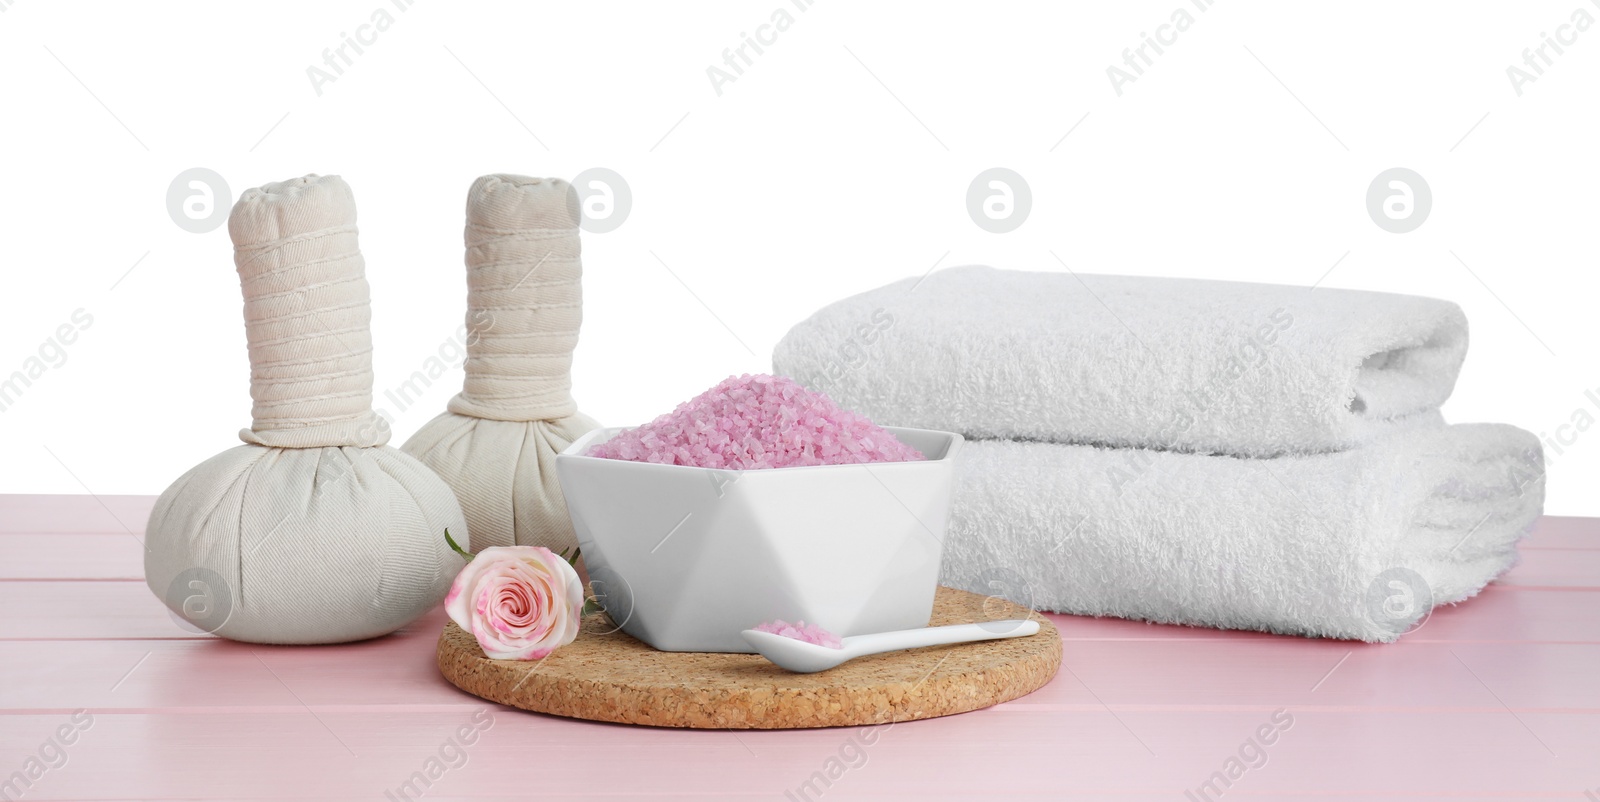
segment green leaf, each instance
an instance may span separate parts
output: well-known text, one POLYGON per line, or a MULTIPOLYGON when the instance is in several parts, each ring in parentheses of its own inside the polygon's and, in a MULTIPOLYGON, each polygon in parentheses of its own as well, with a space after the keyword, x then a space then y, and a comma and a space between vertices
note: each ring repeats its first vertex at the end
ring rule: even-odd
POLYGON ((447 528, 444 531, 444 536, 451 549, 458 554, 465 560, 469 562, 474 558, 473 554, 463 549, 452 537, 447 528))

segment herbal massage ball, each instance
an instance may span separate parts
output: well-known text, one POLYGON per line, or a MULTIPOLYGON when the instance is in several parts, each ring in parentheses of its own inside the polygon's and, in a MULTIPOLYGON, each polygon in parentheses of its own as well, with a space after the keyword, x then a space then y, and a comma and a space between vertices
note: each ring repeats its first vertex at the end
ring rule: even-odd
POLYGON ((466 373, 463 391, 448 403, 448 410, 425 425, 401 447, 437 472, 456 491, 477 547, 524 545, 546 546, 558 551, 577 545, 555 473, 555 455, 599 424, 578 412, 570 393, 572 356, 582 319, 577 195, 570 183, 557 179, 491 175, 478 178, 468 192, 465 237, 468 292, 466 373))
POLYGON ((369 289, 357 244, 356 215, 351 188, 337 176, 308 176, 245 191, 232 210, 229 223, 243 295, 253 403, 253 425, 239 433, 246 444, 215 455, 177 479, 159 498, 146 529, 146 578, 151 589, 185 620, 229 639, 262 643, 303 644, 346 642, 387 634, 416 619, 441 601, 463 562, 445 542, 444 529, 465 545, 469 530, 451 488, 416 459, 389 446, 387 423, 373 413, 369 289))

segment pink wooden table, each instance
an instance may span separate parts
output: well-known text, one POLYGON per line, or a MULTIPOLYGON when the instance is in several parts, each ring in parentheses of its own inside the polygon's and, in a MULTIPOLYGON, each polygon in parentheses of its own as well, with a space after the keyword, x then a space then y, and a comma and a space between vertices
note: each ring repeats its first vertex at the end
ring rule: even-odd
POLYGON ((530 714, 483 702, 448 685, 434 669, 434 647, 444 616, 438 610, 395 636, 339 647, 266 647, 232 643, 179 629, 142 582, 141 534, 152 498, 0 495, 0 799, 478 799, 487 798, 884 799, 1360 799, 1600 799, 1600 520, 1547 517, 1524 547, 1525 563, 1474 601, 1441 611, 1398 645, 1380 646, 1055 616, 1066 642, 1065 666, 1054 682, 1022 700, 961 716, 899 724, 874 732, 845 729, 779 732, 683 731, 588 723, 530 714), (1230 767, 1237 776, 1219 795, 1200 786, 1230 767), (435 774, 419 797, 401 788, 414 773, 435 774), (1264 724, 1276 730, 1270 745, 1250 741, 1264 724), (31 785, 4 786, 32 771, 31 785))

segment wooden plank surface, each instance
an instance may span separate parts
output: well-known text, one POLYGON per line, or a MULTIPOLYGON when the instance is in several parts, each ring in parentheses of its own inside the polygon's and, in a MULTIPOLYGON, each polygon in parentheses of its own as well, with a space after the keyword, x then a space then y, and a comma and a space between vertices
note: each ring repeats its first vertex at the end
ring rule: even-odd
POLYGON ((1065 667, 1055 681, 1024 699, 962 716, 901 724, 878 731, 698 732, 593 724, 523 713, 480 701, 444 682, 432 661, 443 612, 437 609, 396 635, 361 643, 321 647, 270 647, 228 642, 180 629, 142 582, 142 528, 152 500, 145 497, 0 497, 0 723, 0 782, 42 751, 67 756, 26 788, 22 799, 385 799, 436 756, 446 769, 419 797, 432 800, 531 796, 583 799, 1189 799, 1234 756, 1245 769, 1219 799, 1582 799, 1587 789, 1600 796, 1600 520, 1546 518, 1524 546, 1524 562, 1474 600, 1441 610, 1397 645, 1371 645, 1052 615, 1067 642, 1065 667), (1293 717, 1270 746, 1250 741, 1276 715, 1293 717), (830 767, 844 771, 817 795, 803 784, 830 767), (451 739, 487 720, 470 746, 451 739), (48 747, 66 726, 74 742, 48 747))

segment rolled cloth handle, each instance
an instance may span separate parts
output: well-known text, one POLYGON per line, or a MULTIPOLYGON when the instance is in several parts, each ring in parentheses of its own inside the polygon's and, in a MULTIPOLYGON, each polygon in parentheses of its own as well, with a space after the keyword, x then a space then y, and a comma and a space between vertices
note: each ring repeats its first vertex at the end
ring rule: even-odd
POLYGON ((369 288, 357 242, 355 205, 350 187, 340 177, 310 175, 245 191, 230 213, 229 227, 244 300, 244 314, 251 367, 252 426, 239 432, 243 442, 272 447, 382 446, 390 437, 389 425, 371 409, 372 380, 369 288))
POLYGON ((581 274, 577 195, 570 183, 557 179, 492 174, 478 179, 469 190, 465 236, 468 283, 468 350, 463 391, 448 402, 450 412, 481 418, 511 421, 558 419, 577 413, 571 394, 571 363, 581 321, 581 274))

